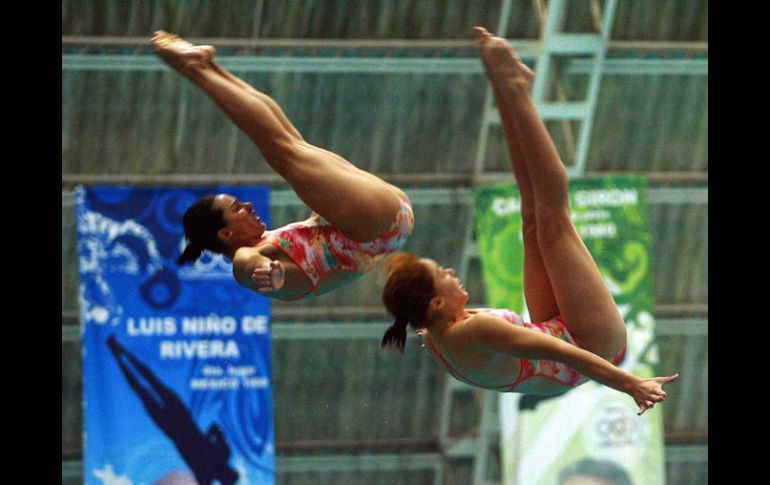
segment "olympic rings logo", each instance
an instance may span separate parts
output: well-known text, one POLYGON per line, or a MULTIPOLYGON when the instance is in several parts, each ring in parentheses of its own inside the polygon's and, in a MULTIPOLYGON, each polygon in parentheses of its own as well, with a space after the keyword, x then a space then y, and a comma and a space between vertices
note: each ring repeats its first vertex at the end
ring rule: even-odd
POLYGON ((594 423, 593 427, 594 437, 600 446, 613 446, 628 445, 638 443, 641 439, 642 432, 640 420, 636 419, 636 416, 623 409, 617 408, 606 409, 604 414, 598 417, 594 423))

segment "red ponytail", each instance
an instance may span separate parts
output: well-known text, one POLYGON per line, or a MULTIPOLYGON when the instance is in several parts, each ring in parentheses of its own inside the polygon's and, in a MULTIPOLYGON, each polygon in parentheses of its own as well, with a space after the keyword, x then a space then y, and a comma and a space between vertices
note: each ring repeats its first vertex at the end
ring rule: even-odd
POLYGON ((381 348, 386 348, 394 345, 398 351, 402 353, 404 349, 406 340, 406 329, 409 321, 397 318, 395 322, 391 325, 385 333, 381 342, 381 348))

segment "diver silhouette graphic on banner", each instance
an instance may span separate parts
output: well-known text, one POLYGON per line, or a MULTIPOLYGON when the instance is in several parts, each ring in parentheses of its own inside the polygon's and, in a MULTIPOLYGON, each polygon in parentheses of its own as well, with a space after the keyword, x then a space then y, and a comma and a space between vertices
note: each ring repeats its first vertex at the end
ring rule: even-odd
POLYGON ((199 429, 188 409, 176 393, 160 381, 151 370, 123 347, 113 335, 107 339, 107 344, 130 386, 142 401, 147 412, 160 429, 172 440, 176 448, 193 473, 199 485, 211 485, 214 480, 218 480, 221 485, 233 485, 239 478, 238 473, 228 465, 231 451, 221 428, 215 423, 211 425, 205 434, 199 429))

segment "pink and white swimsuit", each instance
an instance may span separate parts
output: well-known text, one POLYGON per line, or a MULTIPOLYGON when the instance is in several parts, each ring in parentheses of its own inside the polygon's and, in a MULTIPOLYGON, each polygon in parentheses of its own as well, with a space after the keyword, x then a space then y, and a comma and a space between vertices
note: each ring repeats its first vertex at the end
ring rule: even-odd
POLYGON ((414 228, 414 216, 409 198, 400 197, 400 208, 388 230, 375 240, 363 243, 354 241, 346 237, 339 228, 322 219, 317 223, 296 222, 265 233, 257 247, 268 244, 275 246, 281 250, 303 271, 311 285, 311 290, 293 299, 303 298, 311 293, 322 294, 356 279, 374 267, 384 256, 401 248, 414 228), (325 277, 334 272, 346 272, 350 275, 335 285, 318 289, 325 277))
MULTIPOLYGON (((500 392, 529 392, 525 390, 516 390, 533 377, 544 377, 564 385, 564 392, 580 385, 589 380, 587 377, 559 362, 548 360, 519 359, 520 369, 518 376, 513 383, 500 386, 484 386, 462 375, 449 363, 435 346, 429 334, 423 334, 424 343, 444 365, 453 377, 470 385, 500 392)), ((513 324, 525 327, 560 339, 572 345, 579 347, 565 326, 561 316, 539 323, 524 322, 518 314, 506 309, 496 309, 482 308, 475 311, 488 313, 502 318, 513 324)), ((626 345, 610 361, 613 365, 617 365, 622 361, 626 351, 626 345)))

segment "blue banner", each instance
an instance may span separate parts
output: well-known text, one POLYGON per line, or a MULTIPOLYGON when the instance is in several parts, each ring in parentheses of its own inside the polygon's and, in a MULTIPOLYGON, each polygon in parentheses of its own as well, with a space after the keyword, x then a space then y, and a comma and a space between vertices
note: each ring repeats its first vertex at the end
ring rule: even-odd
POLYGON ((84 426, 84 484, 91 485, 274 484, 274 439, 271 376, 270 300, 243 288, 233 280, 230 262, 220 255, 205 254, 195 264, 181 267, 174 262, 184 247, 182 214, 197 198, 210 193, 228 193, 244 201, 251 201, 257 214, 269 225, 269 189, 262 187, 214 187, 207 189, 100 187, 80 187, 76 190, 83 362, 84 426))

